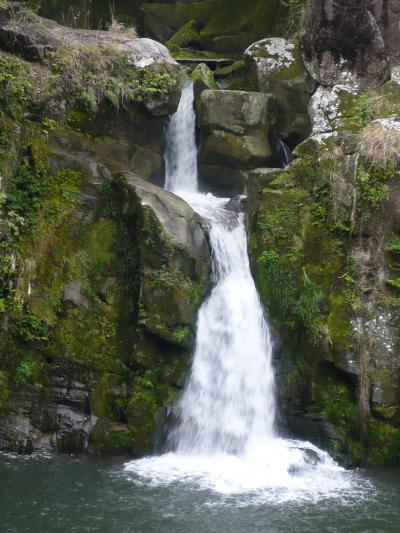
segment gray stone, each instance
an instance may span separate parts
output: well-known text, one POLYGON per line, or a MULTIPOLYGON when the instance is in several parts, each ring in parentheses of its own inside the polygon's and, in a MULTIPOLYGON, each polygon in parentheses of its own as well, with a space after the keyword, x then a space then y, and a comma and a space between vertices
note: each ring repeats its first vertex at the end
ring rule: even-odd
POLYGON ((79 307, 83 307, 89 309, 90 305, 87 299, 81 292, 81 282, 77 281, 71 281, 64 286, 64 295, 63 297, 64 301, 69 301, 73 303, 79 307))
POLYGON ((296 137, 294 142, 298 142, 306 138, 310 130, 310 122, 307 112, 308 103, 315 86, 314 82, 305 70, 301 56, 299 45, 281 38, 267 38, 252 44, 245 52, 245 57, 248 64, 255 72, 258 82, 259 91, 274 95, 277 103, 277 131, 279 136, 287 139, 296 137))
POLYGON ((270 100, 269 96, 261 93, 234 91, 215 91, 207 90, 202 93, 200 104, 201 104, 199 121, 202 128, 211 129, 218 129, 239 135, 243 135, 251 128, 261 129, 266 127, 268 123, 268 113, 270 109, 270 100))
POLYGON ((62 364, 54 367, 46 392, 40 386, 26 386, 11 395, 8 404, 8 415, 0 421, 0 449, 20 453, 29 453, 51 449, 64 453, 80 453, 88 450, 89 436, 96 422, 96 417, 90 413, 89 398, 89 389, 86 384, 76 379, 80 372, 79 366, 64 361, 62 364))
POLYGON ((212 91, 208 90, 201 93, 199 111, 199 121, 201 132, 201 142, 200 159, 201 163, 231 166, 242 168, 249 168, 262 165, 273 158, 274 151, 270 143, 270 135, 275 118, 273 101, 270 96, 260 93, 236 91, 212 91))
MULTIPOLYGON (((390 77, 389 61, 390 49, 386 49, 385 34, 381 30, 374 15, 368 9, 364 2, 357 0, 307 0, 305 10, 302 33, 302 45, 306 67, 314 79, 324 86, 344 85, 359 90, 377 87, 390 77)), ((392 1, 389 7, 392 13, 386 12, 387 19, 393 19, 387 28, 388 41, 393 49, 394 40, 393 35, 397 35, 397 44, 399 36, 399 10, 392 1)), ((380 0, 374 0, 370 3, 374 8, 381 4, 380 0)))
POLYGON ((132 173, 123 173, 129 184, 133 187, 143 206, 149 206, 153 210, 161 224, 171 240, 177 248, 185 252, 192 258, 206 263, 205 267, 208 272, 209 249, 201 219, 184 200, 166 190, 145 181, 132 173))

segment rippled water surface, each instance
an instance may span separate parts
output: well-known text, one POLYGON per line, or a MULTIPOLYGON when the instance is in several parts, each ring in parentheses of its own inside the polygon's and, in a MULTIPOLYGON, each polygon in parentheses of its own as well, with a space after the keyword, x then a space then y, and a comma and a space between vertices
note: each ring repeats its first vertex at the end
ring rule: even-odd
POLYGON ((348 474, 352 481, 352 489, 339 489, 335 496, 313 500, 297 498, 282 501, 266 491, 258 495, 242 493, 226 494, 205 488, 193 479, 176 481, 172 480, 168 484, 148 482, 134 472, 126 470, 122 460, 103 461, 62 457, 23 457, 0 454, 0 532, 76 532, 192 533, 325 532, 394 532, 400 530, 400 469, 384 469, 348 474))

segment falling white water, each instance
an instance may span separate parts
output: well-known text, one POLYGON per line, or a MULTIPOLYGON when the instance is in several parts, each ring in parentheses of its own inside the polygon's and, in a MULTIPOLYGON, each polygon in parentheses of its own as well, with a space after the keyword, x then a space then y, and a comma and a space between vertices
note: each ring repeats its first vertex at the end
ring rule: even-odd
POLYGON ((292 152, 287 144, 281 139, 280 138, 278 142, 279 146, 278 147, 282 157, 282 160, 284 168, 288 168, 293 161, 293 156, 292 152))
POLYGON ((218 200, 211 196, 191 197, 193 207, 205 217, 209 224, 210 240, 213 252, 213 290, 199 312, 196 345, 190 377, 177 407, 180 423, 170 436, 170 444, 179 452, 209 454, 228 453, 235 454, 244 453, 251 444, 273 437, 274 413, 274 379, 271 364, 271 341, 262 310, 251 274, 248 260, 246 234, 243 218, 224 209, 225 200, 218 200))
POLYGON ((310 443, 279 438, 274 431, 275 403, 271 340, 269 330, 249 267, 246 233, 243 215, 225 209, 228 199, 217 198, 210 194, 200 194, 197 189, 195 122, 193 107, 193 87, 189 85, 184 88, 178 112, 172 117, 168 131, 167 168, 166 188, 185 199, 204 219, 208 227, 213 256, 212 291, 199 311, 195 349, 191 371, 182 395, 174 408, 178 421, 168 438, 169 453, 128 463, 124 470, 134 474, 136 482, 155 484, 190 482, 226 494, 256 494, 262 500, 285 501, 293 499, 317 500, 329 497, 339 497, 340 491, 350 490, 352 485, 351 477, 326 454, 310 443))
POLYGON ((194 95, 193 83, 187 83, 183 89, 181 98, 177 112, 171 118, 167 133, 167 143, 165 159, 166 165, 166 175, 165 188, 171 192, 186 191, 197 191, 197 153, 195 133, 196 116, 193 105, 194 95))

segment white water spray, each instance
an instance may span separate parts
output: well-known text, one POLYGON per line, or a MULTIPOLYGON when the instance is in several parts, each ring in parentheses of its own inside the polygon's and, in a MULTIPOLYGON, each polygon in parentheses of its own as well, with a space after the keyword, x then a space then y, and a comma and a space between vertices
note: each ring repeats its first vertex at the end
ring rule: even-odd
POLYGON ((196 342, 191 371, 182 396, 175 407, 178 423, 169 436, 168 445, 171 452, 158 457, 151 457, 129 463, 125 470, 150 483, 194 482, 222 493, 261 493, 274 500, 303 499, 317 499, 336 496, 338 490, 350 488, 350 480, 328 455, 309 443, 279 438, 274 431, 275 408, 274 377, 272 366, 272 348, 269 330, 250 270, 244 216, 225 209, 228 200, 199 193, 197 187, 197 153, 195 141, 195 119, 193 107, 193 86, 189 85, 184 88, 178 111, 171 120, 167 135, 167 169, 166 188, 185 199, 203 218, 208 225, 213 257, 212 291, 199 311, 196 342))

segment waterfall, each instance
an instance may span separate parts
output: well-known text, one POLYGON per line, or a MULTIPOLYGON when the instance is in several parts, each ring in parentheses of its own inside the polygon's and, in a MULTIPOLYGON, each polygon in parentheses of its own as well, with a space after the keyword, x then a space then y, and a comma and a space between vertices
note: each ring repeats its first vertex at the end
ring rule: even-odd
POLYGON ((213 260, 211 292, 199 311, 196 335, 196 343, 190 372, 183 392, 174 409, 178 421, 168 438, 168 453, 157 457, 150 457, 128 463, 125 470, 153 483, 195 482, 223 493, 250 493, 268 489, 268 497, 276 498, 276 489, 286 490, 284 499, 330 497, 341 488, 348 488, 350 482, 329 455, 310 443, 280 438, 274 431, 275 407, 274 375, 272 365, 272 347, 269 329, 250 270, 244 216, 224 209, 229 200, 198 192, 197 183, 197 153, 195 139, 195 116, 193 106, 193 85, 185 85, 178 111, 171 119, 167 134, 166 169, 166 188, 186 200, 208 225, 213 260))
POLYGON ((293 156, 292 152, 287 144, 281 139, 279 139, 278 144, 278 151, 280 152, 282 159, 282 163, 284 168, 288 168, 289 166, 293 161, 293 156))
POLYGON ((194 92, 193 83, 188 83, 184 86, 178 109, 171 119, 167 132, 166 140, 167 140, 165 159, 166 167, 166 173, 165 188, 172 192, 179 193, 179 191, 193 192, 197 191, 197 153, 195 133, 196 116, 193 105, 194 97, 194 92))
POLYGON ((177 407, 180 422, 169 437, 169 444, 179 452, 196 452, 208 454, 243 452, 253 440, 273 437, 275 407, 274 402, 274 381, 271 360, 272 349, 270 337, 259 298, 250 271, 244 217, 225 210, 226 199, 219 200, 211 195, 197 194, 197 152, 195 138, 195 122, 193 84, 189 83, 184 88, 177 112, 171 119, 167 133, 166 170, 166 188, 185 198, 208 223, 210 240, 213 254, 213 290, 199 312, 195 349, 190 377, 177 407))
POLYGON ((274 401, 274 380, 271 362, 272 347, 269 333, 255 286, 251 276, 247 252, 247 242, 243 216, 238 216, 225 210, 223 204, 227 202, 214 199, 210 196, 203 203, 191 204, 209 221, 211 246, 213 251, 213 290, 199 312, 196 345, 190 377, 177 407, 180 423, 170 436, 170 442, 177 451, 188 453, 217 454, 225 452, 235 454, 244 453, 253 442, 272 438, 275 408, 274 401))

